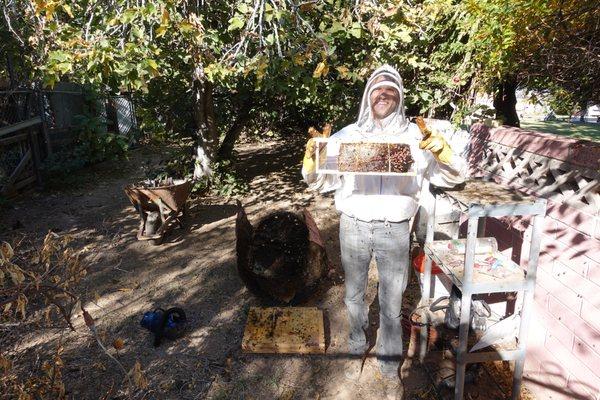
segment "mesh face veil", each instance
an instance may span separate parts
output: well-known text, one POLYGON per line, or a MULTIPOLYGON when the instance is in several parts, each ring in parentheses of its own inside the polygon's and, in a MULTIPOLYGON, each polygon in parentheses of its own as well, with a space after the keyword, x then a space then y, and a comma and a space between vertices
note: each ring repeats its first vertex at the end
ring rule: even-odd
POLYGON ((373 72, 367 83, 362 99, 357 124, 363 131, 368 132, 375 130, 376 126, 375 120, 372 112, 370 99, 372 91, 383 86, 391 87, 397 90, 399 95, 399 100, 396 109, 388 116, 381 121, 384 132, 403 132, 408 126, 408 122, 405 116, 404 103, 404 97, 402 80, 398 72, 392 67, 388 65, 384 65, 373 72), (385 79, 376 83, 381 78, 385 79))

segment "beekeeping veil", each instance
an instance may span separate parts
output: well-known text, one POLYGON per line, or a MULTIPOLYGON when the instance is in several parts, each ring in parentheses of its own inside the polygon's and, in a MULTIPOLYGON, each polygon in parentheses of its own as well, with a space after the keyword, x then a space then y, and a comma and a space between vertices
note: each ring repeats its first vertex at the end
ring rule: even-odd
POLYGON ((396 69, 388 65, 383 65, 374 71, 368 80, 363 95, 360 107, 359 116, 357 123, 358 127, 364 132, 370 132, 375 130, 377 126, 372 113, 370 96, 373 90, 383 86, 393 87, 399 92, 399 100, 397 108, 391 114, 381 121, 382 128, 385 133, 400 133, 407 129, 409 123, 405 116, 403 83, 400 75, 396 69), (379 82, 375 83, 376 80, 380 80, 379 82))

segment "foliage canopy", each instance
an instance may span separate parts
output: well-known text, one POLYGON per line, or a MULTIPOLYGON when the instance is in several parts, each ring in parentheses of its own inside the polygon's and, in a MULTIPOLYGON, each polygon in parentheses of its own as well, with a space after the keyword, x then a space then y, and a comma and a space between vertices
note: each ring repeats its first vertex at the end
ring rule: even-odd
POLYGON ((356 1, 322 0, 299 2, 287 0, 184 1, 111 0, 106 2, 51 0, 8 0, 5 15, 4 48, 31 68, 33 78, 48 86, 65 79, 114 92, 133 92, 139 101, 142 126, 148 131, 161 132, 168 137, 196 138, 212 159, 230 159, 235 141, 242 130, 253 132, 304 130, 307 126, 332 121, 337 128, 353 119, 365 79, 375 67, 386 62, 397 67, 405 80, 407 113, 450 117, 458 109, 469 106, 478 90, 491 90, 500 82, 510 79, 518 86, 537 88, 550 85, 579 94, 580 100, 598 100, 598 34, 600 14, 593 1, 503 0, 356 1))

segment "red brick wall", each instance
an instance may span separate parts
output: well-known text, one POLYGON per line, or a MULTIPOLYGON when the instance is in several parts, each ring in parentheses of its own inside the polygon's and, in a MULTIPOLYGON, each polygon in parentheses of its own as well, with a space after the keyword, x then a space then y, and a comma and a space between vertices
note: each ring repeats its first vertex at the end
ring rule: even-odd
MULTIPOLYGON (((542 243, 535 296, 534 318, 530 327, 526 367, 526 385, 536 394, 538 399, 581 399, 600 400, 600 230, 599 199, 595 196, 596 202, 579 207, 549 199, 547 214, 544 220, 542 243)), ((529 152, 562 161, 573 169, 599 170, 600 143, 564 138, 553 135, 505 127, 490 129, 478 123, 471 130, 470 170, 472 176, 482 176, 489 173, 482 165, 482 158, 490 143, 496 143, 525 150, 529 152)), ((529 242, 531 231, 528 218, 505 218, 501 219, 487 219, 486 234, 497 238, 502 249, 522 264, 527 264, 529 242)), ((510 186, 535 194, 532 189, 513 182, 510 186)), ((501 173, 492 176, 495 180, 509 184, 501 173)), ((592 188, 598 197, 598 186, 592 188)))

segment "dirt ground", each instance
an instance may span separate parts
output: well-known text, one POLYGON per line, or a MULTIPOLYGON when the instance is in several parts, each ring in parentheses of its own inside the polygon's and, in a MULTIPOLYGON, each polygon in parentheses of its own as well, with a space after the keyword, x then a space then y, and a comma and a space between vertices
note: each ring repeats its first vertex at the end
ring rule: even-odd
MULTIPOLYGON (((35 194, 17 202, 0 214, 1 238, 11 240, 22 235, 39 240, 50 230, 73 235, 76 247, 84 249, 89 267, 82 289, 84 306, 95 319, 102 338, 108 345, 116 338, 124 339, 125 347, 119 351, 109 350, 129 370, 138 359, 150 386, 136 398, 158 399, 380 399, 383 386, 372 354, 366 358, 362 376, 357 383, 350 383, 343 377, 343 366, 349 359, 345 351, 347 324, 343 300, 343 275, 339 259, 338 218, 332 198, 309 192, 301 181, 300 170, 301 146, 280 142, 240 145, 237 168, 249 180, 251 191, 241 199, 252 224, 273 210, 309 208, 321 231, 335 272, 318 293, 302 305, 315 305, 324 311, 328 346, 325 355, 254 355, 241 353, 240 345, 249 306, 265 305, 248 292, 237 276, 235 248, 235 199, 204 197, 191 200, 185 229, 173 231, 160 247, 136 240, 137 216, 123 193, 123 187, 143 177, 144 168, 159 161, 160 154, 148 148, 133 150, 129 161, 103 164, 82 172, 82 186, 67 191, 35 194), (186 311, 191 326, 185 337, 175 341, 166 341, 158 348, 153 348, 151 334, 139 326, 143 313, 158 307, 167 307, 180 306, 186 311)), ((123 385, 123 374, 98 346, 85 326, 80 313, 74 317, 75 332, 48 329, 31 331, 16 338, 1 329, 3 352, 21 355, 18 362, 39 369, 39 361, 33 357, 34 352, 50 354, 61 336, 64 347, 64 379, 69 399, 119 398, 117 389, 123 385)), ((404 381, 404 399, 449 399, 452 393, 436 386, 435 367, 413 363, 404 381)), ((467 399, 504 399, 503 383, 482 368, 475 384, 467 386, 467 399)), ((376 268, 371 265, 369 291, 373 337, 377 329, 376 268)), ((414 274, 405 298, 407 309, 416 304, 419 296, 414 274)))

